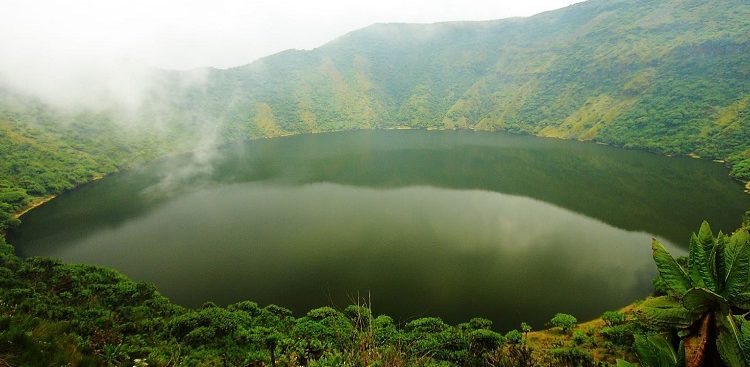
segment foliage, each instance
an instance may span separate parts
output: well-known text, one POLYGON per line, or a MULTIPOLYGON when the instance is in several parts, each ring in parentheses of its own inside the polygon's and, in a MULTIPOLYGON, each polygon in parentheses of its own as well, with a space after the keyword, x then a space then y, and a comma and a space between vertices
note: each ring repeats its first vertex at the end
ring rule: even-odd
POLYGON ((627 320, 624 314, 618 311, 608 311, 603 313, 601 317, 603 321, 607 324, 607 326, 611 327, 623 324, 627 320))
MULTIPOLYGON (((649 299, 640 305, 637 314, 642 323, 654 329, 675 333, 681 337, 681 351, 685 356, 685 363, 689 366, 698 366, 716 358, 712 353, 718 353, 725 364, 732 367, 745 366, 750 362, 747 358, 750 344, 750 324, 742 317, 750 308, 750 237, 745 229, 740 229, 729 237, 720 232, 715 238, 708 224, 704 222, 699 232, 691 236, 687 267, 680 265, 658 241, 654 240, 652 247, 660 277, 667 287, 667 295, 649 299)), ((636 350, 640 340, 636 338, 636 350)))
POLYGON ((550 321, 550 325, 560 328, 564 333, 570 332, 573 327, 577 324, 577 319, 573 316, 568 314, 562 313, 557 313, 550 321))
POLYGON ((514 328, 513 330, 511 330, 505 335, 505 339, 507 343, 512 344, 521 344, 524 340, 523 334, 514 328))
MULTIPOLYGON (((127 129, 128 119, 110 111, 64 110, 9 90, 0 89, 0 233, 19 224, 16 214, 39 199, 55 195, 133 164, 194 146, 203 133, 200 124, 216 127, 219 142, 288 134, 346 129, 398 127, 499 130, 598 142, 671 154, 693 154, 726 160, 736 178, 750 179, 750 47, 750 4, 743 0, 730 0, 723 3, 601 0, 587 2, 527 19, 428 25, 385 24, 368 27, 315 50, 282 53, 243 67, 208 72, 205 84, 184 88, 189 73, 167 73, 162 81, 168 98, 154 98, 135 116, 148 124, 162 122, 160 129, 127 129)), ((152 285, 132 281, 111 270, 37 258, 19 259, 0 235, 0 365, 71 365, 88 366, 136 364, 156 366, 179 365, 394 365, 440 364, 522 366, 536 363, 525 337, 528 326, 501 336, 482 318, 455 327, 435 318, 421 318, 401 326, 388 316, 373 317, 370 310, 355 304, 341 311, 324 306, 295 318, 290 310, 274 305, 262 307, 248 300, 224 308, 209 304, 197 310, 178 307, 157 293, 152 285), (360 363, 363 354, 374 363, 360 363)), ((637 336, 614 315, 607 316, 608 328, 600 332, 609 341, 626 345, 632 338, 644 366, 677 364, 681 353, 690 361, 713 358, 706 352, 718 353, 726 366, 746 366, 750 361, 750 327, 743 316, 750 308, 748 237, 746 231, 714 237, 706 223, 691 239, 688 264, 680 264, 656 241, 653 247, 664 295, 645 301, 638 310, 641 323, 670 335, 637 336), (670 349, 680 336, 681 350, 670 349)), ((557 365, 590 364, 590 355, 577 348, 560 348, 554 352, 557 365)), ((571 315, 557 314, 551 323, 569 333, 576 321, 571 315)))
POLYGON ((600 335, 606 340, 611 342, 617 345, 626 346, 630 346, 634 341, 634 336, 637 332, 634 323, 626 323, 628 324, 604 327, 599 330, 600 335))

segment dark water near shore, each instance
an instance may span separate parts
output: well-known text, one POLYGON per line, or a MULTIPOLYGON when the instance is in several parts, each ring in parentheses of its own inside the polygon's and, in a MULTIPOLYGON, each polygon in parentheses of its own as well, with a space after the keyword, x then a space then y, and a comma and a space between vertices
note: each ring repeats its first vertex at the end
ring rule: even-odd
POLYGON ((21 256, 56 256, 66 261, 110 266, 136 279, 155 283, 161 292, 180 304, 197 305, 210 300, 223 304, 249 299, 265 304, 274 303, 293 309, 297 315, 324 304, 342 307, 358 297, 370 297, 375 314, 385 313, 402 320, 431 314, 455 323, 480 315, 491 319, 504 331, 526 321, 539 328, 556 312, 569 312, 584 320, 648 295, 655 270, 650 257, 650 239, 656 236, 678 251, 704 218, 717 230, 732 231, 750 204, 750 198, 719 164, 691 159, 673 158, 591 144, 491 133, 403 131, 363 131, 300 136, 257 141, 157 161, 135 170, 117 174, 65 194, 24 216, 22 226, 11 238, 21 256))

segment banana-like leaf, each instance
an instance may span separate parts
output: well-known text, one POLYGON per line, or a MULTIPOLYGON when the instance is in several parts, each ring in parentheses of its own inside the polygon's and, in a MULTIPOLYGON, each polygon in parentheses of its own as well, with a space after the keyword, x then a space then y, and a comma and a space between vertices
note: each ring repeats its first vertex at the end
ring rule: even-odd
POLYGON ((705 288, 691 288, 685 295, 682 300, 683 306, 691 312, 703 314, 709 311, 722 309, 724 310, 728 310, 728 304, 725 298, 705 288))
POLYGON ((730 298, 734 298, 748 291, 748 278, 750 275, 750 245, 747 234, 743 231, 737 231, 728 241, 724 250, 725 275, 725 289, 724 293, 730 298))
POLYGON ((699 325, 699 328, 692 334, 684 339, 684 351, 685 359, 684 363, 685 367, 701 367, 705 358, 707 348, 709 339, 709 329, 712 323, 712 313, 710 313, 705 315, 699 325))
POLYGON ((708 268, 708 262, 702 259, 706 257, 703 246, 699 242, 698 238, 696 234, 692 234, 689 245, 688 264, 688 273, 694 287, 707 287, 701 275, 701 271, 703 267, 708 268))
POLYGON ((703 221, 700 228, 698 233, 697 238, 699 242, 703 247, 705 252, 708 253, 710 252, 714 245, 714 237, 712 232, 710 226, 707 221, 703 221))
POLYGON ((692 312, 684 307, 680 301, 674 298, 667 296, 649 298, 645 301, 636 309, 635 314, 641 322, 650 327, 662 330, 667 329, 683 329, 688 327, 694 323, 701 315, 701 313, 692 312))
POLYGON ((735 318, 730 314, 721 314, 716 316, 717 336, 716 344, 722 361, 729 367, 747 367, 746 358, 742 341, 742 336, 735 318))
POLYGON ((655 239, 652 242, 653 257, 661 277, 670 290, 670 295, 680 298, 692 287, 692 284, 690 278, 685 271, 675 260, 669 252, 664 247, 660 242, 655 239))
POLYGON ((634 346, 637 354, 640 360, 641 365, 645 367, 676 367, 678 362, 678 358, 670 342, 663 335, 644 335, 636 334, 634 346))
POLYGON ((691 237, 689 251, 689 275, 694 286, 699 287, 705 287, 717 293, 717 283, 710 265, 710 255, 713 248, 713 238, 710 234, 710 228, 706 227, 708 223, 704 222, 704 226, 701 227, 700 237, 694 234, 691 237), (704 238, 708 232, 708 240, 704 238), (708 241, 708 246, 703 242, 708 241))
POLYGON ((722 232, 719 232, 710 257, 710 263, 714 277, 717 282, 717 293, 723 293, 725 285, 724 281, 726 272, 724 257, 724 250, 726 246, 727 238, 722 232))

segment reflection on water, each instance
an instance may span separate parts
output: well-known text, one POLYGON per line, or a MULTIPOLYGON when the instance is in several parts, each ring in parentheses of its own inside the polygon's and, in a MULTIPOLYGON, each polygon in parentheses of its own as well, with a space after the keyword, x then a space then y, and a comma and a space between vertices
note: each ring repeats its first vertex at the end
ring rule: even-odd
POLYGON ((13 240, 22 255, 42 255, 114 267, 133 277, 155 282, 162 293, 185 305, 198 305, 210 299, 225 304, 244 299, 284 305, 300 313, 323 304, 345 305, 350 299, 370 294, 375 313, 386 313, 401 319, 434 314, 456 323, 478 315, 492 318, 502 329, 515 328, 523 320, 540 327, 556 312, 569 312, 584 320, 647 295, 655 271, 650 258, 650 242, 653 234, 674 243, 672 231, 688 235, 698 224, 692 216, 673 210, 689 208, 717 215, 718 227, 731 227, 736 219, 721 220, 726 216, 739 214, 750 202, 717 166, 693 160, 679 160, 585 144, 552 141, 500 134, 363 132, 269 140, 226 149, 207 175, 170 181, 167 191, 164 179, 189 156, 172 158, 138 170, 114 176, 61 197, 29 214, 13 240), (681 182, 654 186, 663 174, 681 182), (651 231, 662 224, 669 229, 663 232, 651 231))

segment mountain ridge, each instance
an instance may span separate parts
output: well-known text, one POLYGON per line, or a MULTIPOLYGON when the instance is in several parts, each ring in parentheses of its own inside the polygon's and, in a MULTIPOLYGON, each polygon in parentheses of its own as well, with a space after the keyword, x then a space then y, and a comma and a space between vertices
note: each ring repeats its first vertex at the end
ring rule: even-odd
MULTIPOLYGON (((625 120, 650 118, 648 109, 661 113, 685 108, 686 102, 706 91, 702 86, 686 85, 687 90, 666 105, 646 106, 649 100, 664 99, 685 74, 723 94, 683 115, 704 127, 720 114, 732 121, 731 111, 738 111, 732 131, 701 131, 702 135, 715 139, 747 135, 743 100, 748 95, 746 61, 741 54, 750 41, 747 22, 736 19, 750 14, 747 4, 737 1, 720 3, 736 4, 734 21, 723 25, 713 19, 700 21, 686 5, 668 13, 669 4, 693 4, 705 12, 709 4, 686 1, 657 2, 640 0, 643 9, 623 1, 590 1, 526 18, 515 18, 490 21, 425 24, 376 24, 347 34, 310 51, 285 51, 240 67, 214 73, 206 96, 222 96, 232 102, 215 106, 215 111, 230 111, 275 122, 252 126, 253 119, 223 119, 224 133, 232 138, 245 132, 251 136, 272 136, 278 132, 268 127, 278 125, 279 131, 296 132, 404 126, 422 128, 472 128, 478 130, 506 130, 543 136, 591 140, 671 154, 694 154, 737 161, 726 153, 747 154, 748 145, 698 142, 695 127, 682 123, 654 127, 665 131, 650 131, 663 140, 676 131, 688 144, 663 141, 654 142, 625 120), (626 31, 646 34, 612 33, 608 16, 631 17, 644 9, 653 11, 634 25, 622 26, 626 31), (669 43, 627 47, 631 40, 674 39, 669 43), (699 72, 724 71, 720 78, 695 78, 699 72), (619 139, 623 129, 639 141, 619 139), (627 119, 634 109, 648 112, 627 119), (685 30, 662 32, 658 29, 681 27, 685 30), (689 27, 705 23, 708 27, 695 31, 689 27), (714 69, 723 56, 728 65, 714 69), (717 82, 736 80, 727 87, 717 82), (527 26, 538 32, 526 32, 527 26), (414 30, 428 30, 414 35, 414 30)), ((747 172, 736 170, 735 176, 746 177, 747 172)))
POLYGON ((312 50, 287 50, 235 68, 159 72, 141 108, 124 117, 104 106, 101 111, 63 110, 6 89, 0 89, 0 153, 10 158, 0 163, 0 223, 35 197, 49 196, 112 171, 165 154, 241 140, 305 133, 359 129, 398 128, 498 130, 539 136, 590 141, 672 155, 690 155, 725 161, 734 177, 750 182, 750 3, 739 0, 679 0, 657 1, 592 0, 525 18, 427 24, 392 23, 375 24, 346 34, 312 50))

